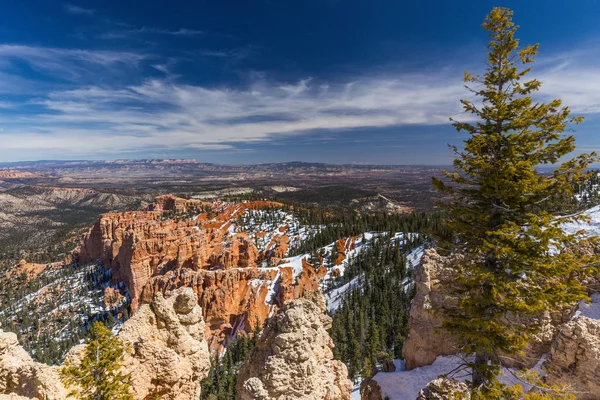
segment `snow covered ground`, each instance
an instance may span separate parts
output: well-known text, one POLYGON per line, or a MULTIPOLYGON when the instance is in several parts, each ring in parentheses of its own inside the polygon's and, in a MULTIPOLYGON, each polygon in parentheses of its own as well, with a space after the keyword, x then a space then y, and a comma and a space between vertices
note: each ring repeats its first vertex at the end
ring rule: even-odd
POLYGON ((345 294, 350 290, 358 285, 359 283, 358 277, 354 277, 351 281, 340 287, 330 291, 325 294, 327 304, 327 308, 330 313, 336 311, 340 307, 345 294))
POLYGON ((590 217, 590 222, 584 222, 568 223, 563 225, 563 229, 567 232, 573 234, 578 231, 584 229, 588 235, 593 236, 600 235, 600 206, 597 206, 585 211, 584 215, 590 217))
POLYGON ((581 302, 579 306, 579 310, 576 312, 575 317, 580 316, 586 317, 591 319, 600 320, 600 293, 595 293, 597 294, 592 294, 591 299, 591 303, 581 302))
POLYGON ((235 221, 241 225, 230 227, 233 233, 236 231, 242 231, 248 233, 249 238, 253 240, 258 249, 262 251, 269 250, 269 246, 274 244, 277 237, 286 234, 289 238, 289 248, 288 253, 293 249, 302 244, 308 238, 311 233, 315 233, 324 227, 316 226, 303 226, 293 213, 280 210, 259 210, 248 209, 235 221))
POLYGON ((443 374, 448 373, 460 365, 461 359, 454 356, 447 356, 443 357, 438 357, 432 365, 413 369, 406 372, 403 360, 393 360, 396 367, 396 372, 388 373, 378 373, 375 378, 382 391, 382 396, 387 397, 391 400, 411 400, 416 399, 418 392, 432 380, 443 374))

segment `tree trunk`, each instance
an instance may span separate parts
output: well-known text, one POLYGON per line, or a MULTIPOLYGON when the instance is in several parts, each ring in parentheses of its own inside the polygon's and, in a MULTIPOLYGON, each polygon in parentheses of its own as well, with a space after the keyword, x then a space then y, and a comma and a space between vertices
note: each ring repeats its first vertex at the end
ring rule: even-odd
POLYGON ((485 383, 486 379, 481 366, 488 364, 488 356, 485 351, 480 353, 476 353, 474 363, 475 365, 472 371, 472 388, 474 389, 480 386, 485 383))

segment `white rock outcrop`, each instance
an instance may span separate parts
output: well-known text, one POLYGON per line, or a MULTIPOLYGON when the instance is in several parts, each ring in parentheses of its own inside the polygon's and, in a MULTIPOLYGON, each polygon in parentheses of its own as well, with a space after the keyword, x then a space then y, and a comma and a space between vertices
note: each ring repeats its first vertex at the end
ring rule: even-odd
POLYGON ((269 320, 248 359, 243 366, 238 378, 237 389, 237 400, 349 400, 352 386, 347 376, 347 368, 341 361, 333 360, 333 343, 327 331, 331 327, 332 319, 324 314, 326 307, 323 296, 317 292, 313 292, 306 297, 286 302, 276 315, 269 320))
POLYGON ((403 346, 402 354, 405 361, 406 369, 411 369, 432 364, 439 355, 451 355, 457 353, 457 343, 448 333, 441 329, 443 320, 439 313, 443 307, 448 305, 447 295, 454 275, 452 266, 457 260, 441 256, 433 249, 426 249, 420 263, 415 268, 415 284, 416 292, 411 304, 409 320, 409 335, 403 346))
POLYGON ((10 394, 0 394, 0 400, 28 400, 31 398, 22 396, 12 393, 10 394))
POLYGON ((576 317, 571 321, 561 326, 556 336, 548 357, 542 366, 543 371, 547 374, 546 381, 551 384, 568 385, 570 390, 575 392, 578 400, 595 400, 600 399, 600 320, 583 317, 576 317))
POLYGON ((196 295, 191 288, 185 288, 166 299, 159 292, 155 295, 151 304, 142 306, 134 316, 124 324, 119 336, 128 349, 124 364, 124 372, 130 374, 133 393, 136 399, 145 399, 151 396, 159 396, 164 400, 196 400, 200 394, 200 382, 208 373, 210 366, 210 358, 208 346, 204 336, 205 325, 196 295))
POLYGON ((416 399, 417 400, 444 400, 461 399, 466 400, 470 398, 468 386, 464 383, 456 380, 450 379, 439 378, 432 381, 424 388, 420 391, 416 399))
POLYGON ((67 397, 68 392, 60 382, 59 378, 58 367, 54 367, 34 361, 28 353, 19 345, 17 337, 14 333, 0 331, 0 392, 5 399, 20 399, 61 400, 67 397))

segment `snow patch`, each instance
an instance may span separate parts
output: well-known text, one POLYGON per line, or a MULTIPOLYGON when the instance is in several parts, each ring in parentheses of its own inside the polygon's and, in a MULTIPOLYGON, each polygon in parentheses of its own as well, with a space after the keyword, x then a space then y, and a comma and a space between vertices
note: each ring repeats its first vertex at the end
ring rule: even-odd
POLYGON ((419 246, 413 250, 407 255, 406 259, 407 267, 408 269, 412 269, 416 267, 420 262, 425 250, 424 246, 419 246))
POLYGON ((586 317, 591 319, 600 320, 600 293, 596 293, 591 295, 591 303, 587 303, 584 301, 580 302, 579 306, 579 310, 575 313, 574 317, 581 316, 586 317))
POLYGON ((405 370, 404 360, 394 360, 396 367, 396 372, 384 373, 377 373, 374 378, 380 386, 383 398, 388 397, 391 400, 409 400, 416 399, 419 391, 431 381, 439 377, 440 375, 448 373, 460 365, 463 361, 459 357, 453 356, 439 356, 432 365, 416 368, 409 371, 405 370))
MULTIPOLYGON (((470 378, 469 370, 457 372, 454 371, 464 363, 463 358, 456 356, 438 356, 432 365, 415 368, 409 371, 406 370, 404 360, 393 360, 397 371, 388 373, 377 373, 374 378, 381 388, 382 397, 387 397, 391 400, 411 400, 417 398, 419 391, 432 381, 443 375, 453 372, 455 373, 450 377, 462 382, 470 378)), ((515 374, 516 370, 503 368, 498 377, 499 381, 508 386, 516 385, 517 384, 522 385, 526 392, 532 387, 523 383, 515 374)), ((539 376, 544 376, 541 367, 547 356, 545 354, 531 370, 538 372, 539 376)))
POLYGON ((359 284, 358 277, 355 277, 349 282, 344 285, 329 292, 325 294, 327 305, 328 312, 332 313, 336 311, 341 305, 344 297, 346 293, 359 284))
POLYGON ((275 278, 269 287, 265 300, 265 304, 267 305, 271 305, 275 304, 276 301, 279 293, 279 288, 281 276, 281 272, 279 270, 275 278))
POLYGON ((255 279, 248 281, 248 286, 252 286, 253 288, 257 288, 261 286, 264 282, 264 280, 262 279, 255 279))
POLYGON ((590 222, 575 222, 567 223, 562 225, 565 232, 570 234, 574 234, 578 231, 582 230, 586 231, 586 234, 590 236, 596 236, 600 235, 600 206, 596 206, 582 213, 590 218, 590 222))

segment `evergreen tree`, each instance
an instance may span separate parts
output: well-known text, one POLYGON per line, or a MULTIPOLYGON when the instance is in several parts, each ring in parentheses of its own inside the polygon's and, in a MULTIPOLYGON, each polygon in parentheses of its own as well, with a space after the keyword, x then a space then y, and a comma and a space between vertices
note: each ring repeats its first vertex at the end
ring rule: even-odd
POLYGON ((260 333, 260 326, 257 320, 254 333, 251 337, 245 335, 239 336, 232 342, 228 343, 224 355, 211 360, 211 367, 208 375, 201 383, 202 386, 200 400, 234 400, 236 395, 235 388, 239 371, 243 363, 255 345, 255 340, 260 333))
POLYGON ((402 346, 407 334, 408 320, 408 311, 412 297, 412 285, 406 279, 406 266, 397 269, 397 263, 405 264, 405 254, 426 243, 425 235, 411 236, 405 233, 406 240, 392 240, 391 235, 383 235, 370 241, 369 247, 348 260, 344 276, 356 281, 345 292, 338 308, 332 312, 333 321, 330 335, 335 344, 334 357, 342 361, 348 366, 349 378, 356 382, 359 377, 365 379, 371 376, 374 372, 384 370, 391 364, 394 355, 400 359, 402 346))
POLYGON ((465 111, 475 117, 476 122, 470 123, 453 121, 456 129, 470 134, 461 152, 455 147, 454 173, 446 171, 446 180, 433 179, 434 185, 452 199, 444 205, 446 231, 454 233, 439 240, 440 249, 464 255, 464 260, 456 265, 457 277, 453 295, 458 304, 444 310, 446 321, 443 326, 458 339, 461 352, 474 357, 468 365, 472 372, 472 388, 484 399, 506 398, 499 394, 497 377, 503 356, 520 353, 525 347, 529 335, 537 330, 536 326, 524 326, 517 321, 519 317, 529 317, 585 299, 587 294, 579 279, 597 265, 595 260, 564 250, 574 245, 578 239, 577 235, 568 235, 559 227, 562 223, 583 219, 579 214, 566 215, 550 200, 555 194, 573 197, 574 183, 584 178, 589 164, 595 160, 595 154, 583 155, 565 162, 549 173, 540 173, 539 166, 556 163, 576 148, 574 135, 564 135, 569 123, 581 123, 582 117, 571 117, 569 107, 563 107, 558 99, 545 104, 533 101, 531 94, 540 88, 541 82, 535 80, 523 81, 538 50, 538 44, 519 49, 511 10, 495 7, 482 24, 491 37, 486 71, 482 77, 465 73, 464 81, 477 86, 470 89, 479 101, 461 100, 465 111))
POLYGON ((112 400, 116 399, 129 400, 133 399, 129 391, 129 376, 123 374, 119 371, 123 360, 124 348, 120 340, 116 337, 100 322, 95 322, 90 330, 90 339, 87 344, 82 361, 79 365, 67 364, 60 370, 61 379, 66 386, 73 388, 69 396, 74 396, 81 400, 112 400))

